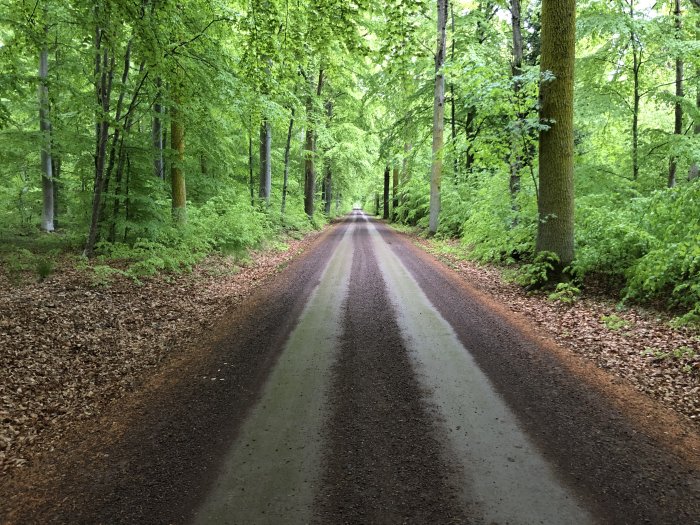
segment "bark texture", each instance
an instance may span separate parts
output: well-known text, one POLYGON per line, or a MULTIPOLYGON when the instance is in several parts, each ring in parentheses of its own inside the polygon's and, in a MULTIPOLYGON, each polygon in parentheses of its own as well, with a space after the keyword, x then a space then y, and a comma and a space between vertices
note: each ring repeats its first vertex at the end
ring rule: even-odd
POLYGON ((446 53, 446 27, 448 0, 437 0, 438 15, 437 20, 437 46, 435 58, 435 84, 432 153, 431 181, 429 223, 429 233, 434 234, 438 228, 441 205, 441 195, 442 161, 444 138, 444 115, 445 93, 445 80, 442 70, 446 53))
POLYGON ((398 193, 399 177, 399 167, 396 163, 393 168, 392 187, 392 220, 395 222, 397 219, 397 209, 399 205, 398 193))
POLYGON ((390 182, 390 167, 387 165, 385 168, 384 175, 383 198, 383 219, 389 219, 389 204, 390 182))
MULTIPOLYGON (((313 95, 310 93, 307 99, 307 118, 310 122, 307 124, 305 152, 305 180, 304 203, 305 213, 311 218, 314 213, 314 200, 316 188, 315 173, 315 154, 316 150, 315 137, 315 130, 311 122, 313 114, 313 95)), ((319 71, 318 81, 316 89, 316 97, 320 96, 323 87, 324 73, 322 67, 319 71)))
POLYGON ((176 157, 171 168, 172 201, 173 217, 174 221, 178 224, 184 224, 186 221, 186 191, 185 176, 183 168, 185 148, 184 135, 184 127, 180 113, 179 100, 175 98, 175 103, 171 109, 171 147, 176 153, 176 157))
POLYGON ((162 117, 163 111, 161 103, 161 78, 155 79, 156 91, 156 95, 153 109, 154 115, 152 121, 152 140, 154 155, 154 176, 162 180, 165 176, 164 170, 163 153, 163 140, 162 117))
POLYGON ((575 0, 542 0, 541 70, 551 72, 556 79, 542 83, 540 93, 541 101, 540 118, 551 127, 541 132, 539 140, 540 148, 538 209, 539 217, 536 247, 537 252, 547 251, 555 253, 559 258, 561 267, 568 265, 574 258, 574 204, 573 155, 574 151, 573 114, 575 41, 575 0))
MULTIPOLYGON (((683 111, 681 101, 684 95, 683 85, 684 65, 682 57, 678 56, 675 61, 675 92, 676 100, 674 106, 674 135, 678 136, 683 134, 683 111)), ((674 11, 676 34, 676 40, 681 38, 682 23, 681 0, 674 0, 674 11)), ((676 185, 677 159, 675 155, 672 155, 669 163, 668 186, 670 189, 676 185)))
MULTIPOLYGON (((512 0, 511 5, 513 54, 512 60, 512 70, 514 98, 520 108, 521 90, 521 85, 518 77, 522 74, 523 56, 523 42, 521 28, 521 9, 520 0, 512 0)), ((524 127, 524 120, 525 116, 519 108, 517 117, 517 125, 512 137, 512 143, 509 189, 513 200, 512 207, 516 209, 515 199, 520 189, 520 170, 522 165, 521 144, 521 139, 524 127)))
POLYGON ((262 121, 260 129, 260 166, 259 195, 260 199, 265 201, 266 205, 269 205, 271 190, 271 148, 272 132, 270 123, 267 119, 262 121))
POLYGON ((284 213, 286 206, 286 199, 288 188, 289 162, 291 143, 292 134, 294 123, 294 110, 292 107, 288 130, 284 156, 284 169, 283 182, 282 197, 281 212, 284 213))
POLYGON ((39 119, 41 135, 42 192, 42 199, 43 205, 42 212, 41 227, 42 231, 49 232, 54 231, 54 191, 53 166, 51 152, 51 124, 49 114, 49 98, 47 82, 48 72, 48 49, 44 47, 40 50, 39 71, 39 119))

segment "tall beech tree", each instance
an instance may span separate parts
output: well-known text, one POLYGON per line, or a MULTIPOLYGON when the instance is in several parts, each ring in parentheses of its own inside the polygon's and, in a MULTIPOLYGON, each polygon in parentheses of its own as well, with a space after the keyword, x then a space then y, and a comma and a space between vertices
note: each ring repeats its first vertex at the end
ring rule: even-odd
POLYGON ((541 72, 553 75, 553 79, 542 82, 540 90, 540 118, 549 128, 540 132, 539 147, 539 169, 538 224, 536 246, 537 252, 553 252, 558 258, 558 273, 574 259, 574 141, 573 119, 576 11, 576 0, 542 0, 541 72))
POLYGON ((435 80, 433 114, 432 162, 431 171, 429 232, 432 234, 436 233, 438 228, 441 205, 441 186, 443 159, 444 131, 445 79, 443 69, 446 52, 446 28, 448 5, 448 0, 437 0, 437 42, 435 58, 435 80))
POLYGON ((383 219, 388 220, 390 216, 390 180, 391 174, 390 167, 387 163, 384 170, 383 183, 383 219))
POLYGON ((48 49, 46 41, 48 37, 48 28, 45 28, 44 33, 45 39, 39 54, 39 123, 41 134, 42 193, 42 210, 41 229, 46 232, 54 232, 54 212, 55 204, 54 199, 55 191, 54 187, 53 164, 51 149, 51 123, 49 113, 49 93, 47 81, 48 75, 48 49))

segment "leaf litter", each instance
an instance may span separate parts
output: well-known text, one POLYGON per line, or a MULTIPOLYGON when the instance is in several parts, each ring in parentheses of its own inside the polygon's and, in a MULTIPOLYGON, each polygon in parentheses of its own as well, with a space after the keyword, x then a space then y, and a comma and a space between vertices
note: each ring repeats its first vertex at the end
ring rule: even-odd
POLYGON ((457 241, 447 241, 451 248, 447 250, 441 249, 441 242, 410 235, 414 243, 454 270, 474 287, 497 299, 507 308, 530 319, 540 330, 542 334, 556 341, 560 346, 581 356, 670 408, 695 425, 700 425, 700 332, 689 327, 671 327, 671 317, 663 312, 634 307, 620 309, 612 298, 601 293, 585 293, 577 300, 569 304, 548 299, 547 294, 526 292, 521 286, 505 281, 501 270, 492 266, 482 265, 465 259, 457 241))
POLYGON ((275 249, 256 251, 239 267, 231 257, 211 256, 189 274, 159 276, 137 283, 127 277, 115 275, 109 286, 98 285, 88 271, 75 268, 75 261, 62 260, 53 274, 39 283, 34 279, 19 281, 0 270, 0 478, 7 478, 29 466, 43 454, 50 453, 82 422, 95 419, 110 405, 134 391, 166 361, 197 340, 198 335, 217 324, 231 307, 239 303, 307 247, 319 234, 313 233, 300 240, 288 238, 285 250, 275 249))

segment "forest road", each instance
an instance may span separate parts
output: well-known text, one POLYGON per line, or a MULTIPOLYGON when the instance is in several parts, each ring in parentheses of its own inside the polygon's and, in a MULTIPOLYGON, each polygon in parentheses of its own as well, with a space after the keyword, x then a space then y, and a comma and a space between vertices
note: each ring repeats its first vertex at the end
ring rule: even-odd
POLYGON ((52 498, 25 521, 72 523, 321 524, 351 523, 482 524, 700 524, 700 467, 645 430, 651 422, 642 422, 566 362, 520 320, 514 320, 402 236, 356 210, 234 311, 210 353, 177 371, 177 378, 144 406, 123 437, 103 451, 104 460, 83 465, 67 474, 52 498))

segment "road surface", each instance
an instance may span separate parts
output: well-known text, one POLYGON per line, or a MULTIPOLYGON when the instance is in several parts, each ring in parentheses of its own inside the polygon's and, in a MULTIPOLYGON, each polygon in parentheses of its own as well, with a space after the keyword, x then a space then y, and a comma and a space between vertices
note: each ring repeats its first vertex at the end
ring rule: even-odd
POLYGON ((104 451, 103 460, 75 468, 32 515, 15 517, 20 522, 97 523, 291 524, 315 523, 632 524, 700 524, 700 469, 692 459, 657 438, 635 411, 608 397, 607 391, 533 334, 525 321, 515 320, 400 236, 357 210, 319 239, 315 246, 233 312, 214 349, 176 373, 177 378, 145 406, 123 437, 104 451))

